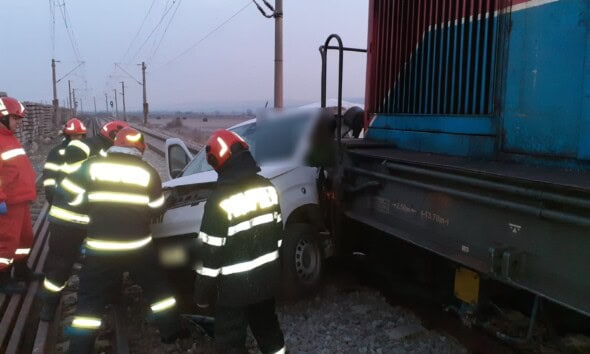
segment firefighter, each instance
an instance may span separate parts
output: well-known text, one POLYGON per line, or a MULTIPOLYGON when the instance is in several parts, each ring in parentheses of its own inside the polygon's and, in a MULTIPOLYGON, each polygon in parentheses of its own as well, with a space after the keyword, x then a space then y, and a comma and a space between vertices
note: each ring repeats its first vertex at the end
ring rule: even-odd
POLYGON ((89 157, 97 155, 105 155, 107 149, 111 147, 116 136, 119 131, 129 125, 123 121, 110 121, 103 125, 100 130, 99 134, 79 140, 72 140, 65 149, 65 153, 63 169, 64 174, 68 174, 73 172, 89 157))
POLYGON ((65 150, 70 141, 84 138, 87 132, 86 128, 80 120, 76 118, 72 118, 65 125, 62 132, 64 138, 60 144, 51 149, 47 157, 43 172, 43 182, 46 199, 50 205, 52 202, 54 189, 56 185, 61 179, 61 169, 64 162, 65 154, 65 150))
POLYGON ((26 262, 33 242, 33 234, 29 204, 36 199, 35 172, 22 146, 14 134, 25 116, 25 107, 17 100, 10 97, 0 97, 0 251, 0 292, 7 293, 21 293, 25 290, 23 285, 16 282, 21 278, 27 278, 32 273, 27 266, 26 262), (11 265, 14 265, 13 278, 10 277, 11 265))
POLYGON ((129 271, 131 277, 137 280, 150 304, 152 314, 159 326, 162 341, 169 343, 176 339, 179 334, 175 305, 176 301, 170 292, 163 270, 159 268, 156 251, 150 232, 150 219, 162 212, 164 201, 159 174, 141 158, 146 147, 142 134, 128 126, 119 132, 112 147, 107 150, 107 156, 96 156, 85 161, 77 171, 65 177, 61 183, 69 194, 70 204, 76 206, 78 213, 86 215, 88 221, 87 236, 85 241, 86 259, 80 274, 77 308, 71 327, 70 353, 87 353, 92 351, 96 331, 100 328, 103 309, 112 297, 111 290, 124 271, 129 271))
MULTIPOLYGON (((53 194, 53 203, 49 211, 49 250, 45 266, 45 275, 42 298, 43 304, 40 315, 41 320, 52 321, 59 302, 61 292, 65 287, 71 272, 71 268, 78 258, 86 233, 86 228, 88 223, 87 216, 76 212, 75 206, 70 204, 68 199, 71 186, 67 181, 65 184, 59 183, 53 194)), ((78 140, 71 140, 65 149, 64 161, 61 167, 61 179, 76 171, 87 158, 99 154, 106 154, 105 150, 111 146, 118 131, 127 126, 127 122, 113 121, 105 124, 101 129, 99 135, 78 140)))
POLYGON ((260 170, 250 152, 247 144, 241 137, 227 130, 218 130, 212 134, 206 146, 207 162, 219 173, 215 189, 207 200, 198 239, 201 243, 201 262, 196 266, 195 299, 199 307, 207 307, 215 301, 215 339, 218 353, 247 353, 245 346, 246 335, 248 325, 263 353, 285 353, 284 339, 275 312, 275 296, 280 276, 279 253, 282 240, 282 222, 277 191, 267 179, 257 174, 260 170))

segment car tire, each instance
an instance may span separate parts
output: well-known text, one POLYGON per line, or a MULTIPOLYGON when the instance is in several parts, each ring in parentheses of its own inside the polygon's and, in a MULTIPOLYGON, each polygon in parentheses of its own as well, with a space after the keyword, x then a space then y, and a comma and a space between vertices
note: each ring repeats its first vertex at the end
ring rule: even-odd
POLYGON ((319 236, 314 227, 308 224, 300 223, 295 223, 286 225, 281 252, 282 276, 282 285, 281 298, 289 300, 296 300, 314 293, 318 288, 322 280, 324 264, 324 259, 319 236))

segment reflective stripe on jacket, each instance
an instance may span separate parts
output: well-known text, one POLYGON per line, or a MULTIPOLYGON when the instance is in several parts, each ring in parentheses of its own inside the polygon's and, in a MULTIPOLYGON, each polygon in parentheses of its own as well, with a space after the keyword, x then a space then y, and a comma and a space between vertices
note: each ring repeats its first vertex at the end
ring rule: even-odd
POLYGON ((195 267, 198 283, 195 287, 197 302, 208 302, 211 295, 216 292, 218 303, 229 306, 241 306, 258 302, 273 297, 277 288, 280 270, 279 259, 279 250, 283 232, 278 195, 276 189, 267 179, 256 174, 257 169, 249 173, 241 172, 245 169, 252 168, 253 161, 249 153, 240 160, 234 161, 232 168, 236 175, 234 180, 232 171, 225 171, 227 179, 219 182, 207 201, 198 238, 202 245, 201 260, 195 267))
POLYGON ((21 144, 11 131, 0 125, 0 201, 4 201, 8 204, 17 204, 36 200, 36 188, 35 184, 36 174, 27 155, 21 144))
POLYGON ((153 167, 139 157, 121 153, 109 153, 107 157, 98 156, 92 157, 81 164, 78 170, 64 177, 59 187, 67 197, 68 207, 73 211, 88 216, 89 220, 87 231, 87 248, 94 251, 103 252, 135 251, 141 248, 151 241, 151 231, 149 227, 151 218, 160 214, 163 208, 164 202, 161 186, 161 179, 153 167))
POLYGON ((54 192, 57 185, 61 180, 63 176, 63 172, 62 170, 65 159, 65 149, 69 142, 69 139, 64 139, 60 144, 52 148, 48 154, 43 170, 43 175, 42 179, 46 198, 49 203, 52 203, 54 192))

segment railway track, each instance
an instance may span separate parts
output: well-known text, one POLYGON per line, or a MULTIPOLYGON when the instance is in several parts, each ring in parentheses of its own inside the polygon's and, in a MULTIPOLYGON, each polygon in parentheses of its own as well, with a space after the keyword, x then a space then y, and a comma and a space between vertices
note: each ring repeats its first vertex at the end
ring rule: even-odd
MULTIPOLYGON (((9 296, 0 294, 0 352, 9 354, 26 353, 56 353, 60 335, 60 324, 66 319, 61 317, 64 298, 76 291, 66 287, 62 295, 62 301, 58 307, 56 320, 50 322, 40 321, 39 316, 41 305, 39 294, 42 287, 41 281, 32 281, 28 286, 26 293, 22 294, 9 296)), ((37 272, 42 272, 48 252, 49 229, 47 219, 48 205, 45 201, 44 189, 41 182, 41 173, 39 172, 36 182, 39 197, 31 207, 35 240, 28 262, 29 267, 37 272)), ((129 353, 129 345, 124 330, 124 308, 116 303, 111 309, 110 315, 112 324, 111 333, 111 352, 119 354, 129 353)), ((135 127, 144 133, 150 149, 161 157, 165 156, 165 141, 169 136, 141 127, 135 127)), ((85 121, 89 136, 97 135, 100 129, 108 120, 104 118, 90 118, 85 121)))
MULTIPOLYGON (((59 325, 66 319, 61 317, 64 296, 70 295, 72 291, 64 290, 62 297, 62 302, 58 308, 56 318, 52 323, 39 320, 39 312, 41 307, 40 292, 42 288, 42 280, 29 282, 26 292, 22 294, 10 295, 0 294, 0 352, 9 354, 28 353, 56 353, 58 340, 60 336, 59 325)), ((42 176, 39 172, 36 181, 38 195, 37 200, 31 208, 35 240, 28 261, 28 266, 36 272, 42 273, 49 248, 48 244, 49 236, 47 217, 49 207, 45 200, 44 189, 41 182, 42 176)), ((129 353, 129 347, 126 337, 123 332, 123 322, 124 314, 122 306, 114 305, 110 314, 113 319, 111 352, 119 354, 129 353)), ((86 120, 89 135, 95 135, 106 120, 97 118, 86 120)))
MULTIPOLYGON (((29 283, 26 293, 9 296, 0 293, 0 307, 2 315, 0 321, 0 352, 9 354, 26 353, 57 353, 57 345, 60 334, 59 324, 66 319, 61 318, 63 301, 64 297, 70 295, 73 291, 65 291, 62 295, 62 304, 58 307, 56 319, 51 322, 40 321, 39 316, 41 305, 39 294, 42 287, 41 281, 34 281, 29 283)), ((46 201, 36 217, 33 228, 35 239, 28 261, 28 266, 36 272, 43 272, 44 265, 48 252, 49 233, 47 219, 48 205, 46 201)), ((122 354, 130 353, 126 337, 123 333, 122 319, 124 312, 120 306, 112 306, 111 317, 114 318, 111 339, 113 353, 122 354)), ((37 177, 37 186, 41 178, 37 177)))
MULTIPOLYGON (((148 148, 160 156, 165 157, 166 143, 166 139, 175 137, 174 136, 170 136, 158 131, 151 130, 151 129, 134 124, 133 127, 142 132, 144 135, 148 148)), ((195 154, 199 151, 202 146, 196 145, 187 145, 191 153, 195 154)))

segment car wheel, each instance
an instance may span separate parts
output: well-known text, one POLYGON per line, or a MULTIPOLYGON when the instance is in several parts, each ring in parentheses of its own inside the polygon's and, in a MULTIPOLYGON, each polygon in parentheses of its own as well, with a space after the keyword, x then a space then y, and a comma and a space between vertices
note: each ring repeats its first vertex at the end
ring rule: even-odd
POLYGON ((321 282, 323 270, 323 254, 319 237, 316 230, 309 224, 294 223, 296 224, 287 224, 284 235, 283 244, 281 248, 282 276, 282 297, 286 299, 299 299, 316 291, 321 282))

